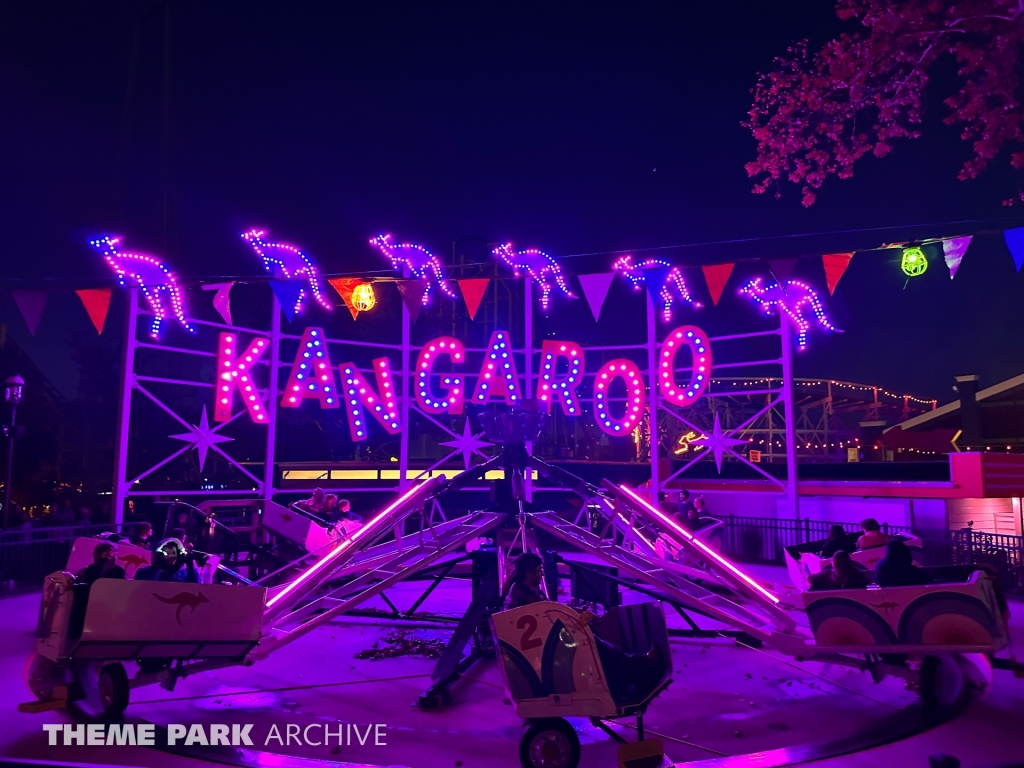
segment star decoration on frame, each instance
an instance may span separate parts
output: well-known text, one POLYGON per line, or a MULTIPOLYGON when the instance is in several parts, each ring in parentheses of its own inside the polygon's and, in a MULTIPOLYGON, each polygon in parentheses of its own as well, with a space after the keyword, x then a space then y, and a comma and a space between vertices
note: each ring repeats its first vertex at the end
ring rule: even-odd
POLYGON ((189 432, 169 436, 172 438, 193 444, 199 455, 200 471, 202 471, 207 457, 208 450, 219 443, 233 441, 233 438, 218 434, 215 430, 211 430, 208 420, 206 407, 204 404, 199 426, 192 425, 188 426, 189 432))
POLYGON ((452 447, 457 452, 462 452, 464 464, 464 469, 468 470, 471 457, 474 452, 483 455, 481 450, 494 444, 480 439, 484 434, 483 432, 475 435, 471 432, 470 420, 467 416, 464 425, 463 435, 454 440, 440 443, 443 446, 452 447))
POLYGON ((734 448, 741 445, 745 445, 746 441, 729 437, 727 433, 722 429, 718 413, 716 413, 712 432, 708 436, 707 449, 713 453, 718 472, 721 473, 721 469, 723 454, 727 452, 731 453, 735 453, 734 448))

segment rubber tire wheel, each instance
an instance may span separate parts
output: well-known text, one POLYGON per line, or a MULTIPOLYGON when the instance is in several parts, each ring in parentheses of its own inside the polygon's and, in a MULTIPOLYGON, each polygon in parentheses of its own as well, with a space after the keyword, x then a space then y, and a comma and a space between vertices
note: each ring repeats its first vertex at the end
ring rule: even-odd
POLYGON ((41 701, 51 699, 54 686, 65 683, 65 676, 63 666, 38 653, 33 653, 26 662, 24 669, 23 676, 25 683, 34 696, 41 701))
POLYGON ((940 656, 929 655, 924 658, 921 665, 919 690, 922 701, 926 708, 933 711, 948 710, 956 705, 964 692, 963 672, 954 656, 944 654, 940 656))
POLYGON ((124 666, 119 661, 102 667, 99 674, 98 687, 101 705, 107 714, 115 715, 124 712, 129 703, 129 680, 124 666))
POLYGON ((520 742, 520 760, 523 768, 578 768, 581 754, 580 742, 574 728, 564 718, 530 720, 530 727, 520 742))

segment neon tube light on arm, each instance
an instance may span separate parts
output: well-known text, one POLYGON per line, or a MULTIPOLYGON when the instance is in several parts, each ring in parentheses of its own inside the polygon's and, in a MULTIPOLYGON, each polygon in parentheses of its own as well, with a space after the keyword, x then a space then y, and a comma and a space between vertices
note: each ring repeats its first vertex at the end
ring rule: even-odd
POLYGON ((731 563, 705 544, 694 537, 687 531, 670 518, 643 499, 632 490, 624 485, 618 485, 619 490, 632 502, 644 508, 672 530, 677 532, 689 542, 696 546, 706 555, 774 604, 779 604, 779 599, 761 586, 731 563))

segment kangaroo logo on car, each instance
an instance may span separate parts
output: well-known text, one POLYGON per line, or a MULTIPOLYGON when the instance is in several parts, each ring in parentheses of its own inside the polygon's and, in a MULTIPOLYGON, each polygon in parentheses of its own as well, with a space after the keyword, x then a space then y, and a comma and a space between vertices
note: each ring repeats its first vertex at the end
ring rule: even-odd
POLYGON ((139 555, 132 553, 125 555, 118 555, 116 559, 118 562, 123 563, 126 567, 135 567, 137 568, 144 565, 149 565, 149 561, 145 558, 139 555))
POLYGON ((176 615, 176 620, 179 625, 182 625, 181 616, 183 608, 188 607, 192 614, 198 605, 209 602, 208 598, 201 592, 194 594, 187 592, 183 592, 168 598, 166 598, 158 594, 154 593, 154 597, 158 600, 163 603, 177 606, 176 615))
POLYGON ((887 617, 892 610, 900 607, 898 603, 890 601, 885 601, 878 604, 870 604, 874 607, 882 610, 887 617))

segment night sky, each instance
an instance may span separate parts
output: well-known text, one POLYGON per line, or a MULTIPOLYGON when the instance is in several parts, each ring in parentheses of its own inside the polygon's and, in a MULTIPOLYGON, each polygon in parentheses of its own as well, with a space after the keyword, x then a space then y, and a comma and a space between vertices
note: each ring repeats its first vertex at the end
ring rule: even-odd
MULTIPOLYGON (((806 36, 815 47, 844 30, 829 3, 792 0, 734 4, 444 4, 171 1, 169 19, 158 4, 129 2, 19 2, 0 5, 0 212, 3 289, 47 286, 57 291, 33 341, 6 293, 0 299, 7 323, 57 385, 73 391, 76 376, 63 361, 72 326, 88 328, 86 315, 69 291, 110 279, 85 239, 104 230, 122 233, 128 246, 162 255, 183 278, 262 275, 262 268, 237 235, 254 223, 314 254, 324 272, 380 269, 385 265, 366 240, 381 230, 447 255, 453 241, 475 236, 541 248, 565 260, 568 272, 605 271, 618 251, 733 240, 748 242, 659 250, 656 254, 683 265, 851 250, 918 236, 954 235, 1024 225, 1024 210, 1000 205, 1018 189, 1003 156, 976 182, 955 180, 969 149, 942 120, 942 89, 952 81, 952 67, 937 73, 922 140, 899 142, 891 157, 861 161, 851 181, 829 180, 812 209, 801 207, 799 189, 784 185, 781 199, 752 195, 743 164, 754 157, 754 141, 742 126, 756 77, 792 41, 806 36), (925 228, 851 232, 930 223, 925 228)), ((980 373, 983 387, 1023 372, 1024 286, 998 234, 977 236, 954 282, 939 258, 924 277, 905 283, 895 251, 859 254, 827 306, 844 335, 814 334, 797 374, 852 380, 947 401, 954 375, 980 373)), ((749 313, 752 331, 762 321, 734 295, 742 276, 767 273, 762 263, 739 266, 722 304, 695 321, 715 326, 715 315, 749 313)), ((827 295, 819 260, 805 259, 797 271, 827 295)), ((710 303, 698 271, 689 274, 697 298, 710 303)), ((581 299, 578 323, 593 323, 581 299)))

